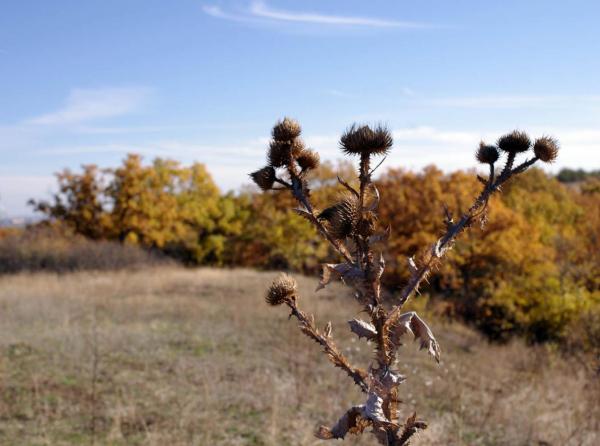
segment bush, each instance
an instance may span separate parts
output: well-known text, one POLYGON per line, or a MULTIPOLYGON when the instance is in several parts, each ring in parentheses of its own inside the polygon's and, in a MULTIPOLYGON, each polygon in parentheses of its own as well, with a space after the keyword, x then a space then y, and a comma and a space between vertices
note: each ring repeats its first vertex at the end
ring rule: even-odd
POLYGON ((115 270, 125 268, 139 268, 169 262, 166 258, 158 253, 150 252, 137 247, 109 241, 95 241, 87 239, 81 236, 73 235, 59 229, 46 226, 39 226, 12 233, 0 239, 0 274, 7 274, 25 271, 40 271, 63 272, 82 270, 115 270))

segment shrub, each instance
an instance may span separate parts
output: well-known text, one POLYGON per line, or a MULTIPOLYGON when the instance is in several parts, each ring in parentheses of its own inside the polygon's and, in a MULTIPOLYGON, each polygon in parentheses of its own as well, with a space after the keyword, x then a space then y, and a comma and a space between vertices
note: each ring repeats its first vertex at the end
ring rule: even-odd
POLYGON ((115 270, 125 268, 134 268, 167 263, 167 259, 158 253, 152 253, 141 248, 108 241, 93 241, 55 227, 40 226, 29 228, 20 232, 12 234, 0 239, 0 274, 6 274, 27 271, 39 271, 62 272, 81 270, 115 270))

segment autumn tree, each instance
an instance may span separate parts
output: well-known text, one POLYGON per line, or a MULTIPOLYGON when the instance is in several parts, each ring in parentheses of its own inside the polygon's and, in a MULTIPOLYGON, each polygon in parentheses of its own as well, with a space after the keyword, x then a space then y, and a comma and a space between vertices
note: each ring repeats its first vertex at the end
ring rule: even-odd
POLYGON ((68 168, 55 175, 58 183, 58 192, 54 194, 51 201, 40 200, 42 201, 30 200, 29 202, 35 210, 63 223, 77 233, 92 239, 99 239, 104 238, 111 225, 110 219, 105 209, 107 202, 104 172, 95 165, 83 165, 81 174, 73 173, 68 168))

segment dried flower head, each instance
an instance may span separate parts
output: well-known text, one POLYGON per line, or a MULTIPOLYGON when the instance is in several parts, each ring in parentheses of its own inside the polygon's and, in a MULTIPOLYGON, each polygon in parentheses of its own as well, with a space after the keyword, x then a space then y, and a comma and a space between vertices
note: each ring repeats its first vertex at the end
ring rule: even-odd
POLYGON ((272 283, 268 290, 266 297, 266 302, 271 305, 276 306, 285 302, 285 300, 291 297, 295 294, 297 287, 297 283, 294 278, 286 274, 280 274, 272 283))
POLYGON ((275 170, 272 166, 267 166, 250 174, 250 176, 254 182, 258 187, 264 191, 268 190, 272 188, 276 177, 275 170))
POLYGON ((544 162, 548 163, 552 163, 557 157, 559 149, 559 145, 557 140, 553 138, 548 136, 544 136, 536 140, 534 144, 534 153, 537 158, 544 162))
POLYGON ((479 162, 483 164, 494 164, 499 158, 499 153, 497 148, 493 146, 487 145, 482 141, 480 145, 476 154, 476 157, 479 162))
POLYGON ((360 214, 359 204, 355 196, 348 196, 339 202, 322 211, 318 216, 319 219, 327 221, 330 234, 336 239, 342 240, 352 234, 360 218, 360 214))
POLYGON ((511 133, 502 136, 498 139, 497 146, 505 152, 510 153, 518 153, 527 151, 531 145, 531 141, 528 135, 524 132, 518 131, 516 130, 511 133))
POLYGON ((315 169, 319 166, 320 160, 319 154, 315 151, 306 149, 301 151, 298 155, 296 159, 300 167, 303 171, 315 169))
POLYGON ((359 234, 364 237, 368 237, 374 234, 376 229, 375 220, 375 215, 371 212, 367 212, 359 221, 356 229, 359 234))
POLYGON ((273 139, 280 141, 290 141, 296 138, 300 135, 301 131, 301 126, 297 121, 287 117, 285 117, 282 121, 278 121, 277 123, 273 128, 272 133, 273 139))
POLYGON ((287 164, 291 150, 290 143, 286 141, 271 141, 268 154, 269 164, 274 167, 281 167, 287 164))
POLYGON ((284 141, 274 140, 270 142, 269 154, 268 155, 270 165, 274 167, 282 167, 286 165, 290 159, 290 156, 295 157, 299 155, 304 149, 304 142, 300 139, 296 139, 292 141, 284 141))
POLYGON ((359 126, 353 125, 341 136, 340 144, 343 151, 347 154, 384 154, 389 151, 393 144, 393 139, 389 130, 381 125, 372 130, 368 125, 359 126))

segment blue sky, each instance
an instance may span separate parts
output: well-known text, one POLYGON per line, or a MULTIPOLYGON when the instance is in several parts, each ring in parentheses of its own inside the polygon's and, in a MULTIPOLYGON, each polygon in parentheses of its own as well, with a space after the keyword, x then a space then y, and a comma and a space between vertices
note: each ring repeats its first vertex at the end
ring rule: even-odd
POLYGON ((500 134, 518 127, 536 136, 549 133, 561 140, 563 151, 553 170, 565 167, 600 168, 600 31, 600 3, 595 1, 321 1, 255 1, 73 0, 4 2, 0 9, 0 214, 29 215, 26 199, 47 197, 54 184, 52 173, 64 167, 76 168, 85 162, 115 167, 128 151, 141 153, 148 159, 158 156, 206 163, 222 190, 235 189, 247 182, 246 172, 263 165, 270 126, 283 115, 295 117, 303 123, 305 139, 327 159, 336 159, 338 135, 352 122, 385 122, 394 132, 396 146, 386 164, 416 169, 433 162, 446 170, 474 167, 473 150, 481 138, 492 141, 500 134))

